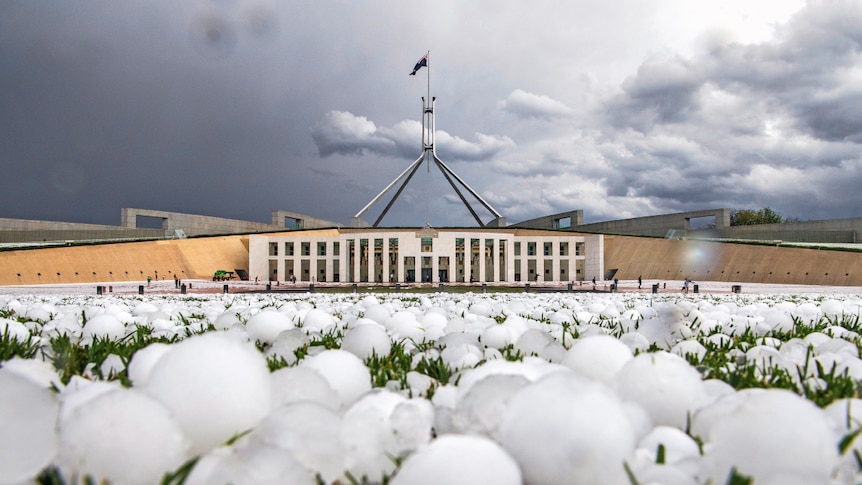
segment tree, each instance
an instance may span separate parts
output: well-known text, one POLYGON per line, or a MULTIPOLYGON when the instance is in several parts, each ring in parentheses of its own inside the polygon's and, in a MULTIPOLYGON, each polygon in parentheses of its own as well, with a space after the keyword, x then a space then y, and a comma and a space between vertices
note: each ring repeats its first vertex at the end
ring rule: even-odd
POLYGON ((767 207, 760 210, 742 209, 731 211, 730 224, 732 226, 767 224, 787 222, 791 220, 786 220, 778 213, 767 207))

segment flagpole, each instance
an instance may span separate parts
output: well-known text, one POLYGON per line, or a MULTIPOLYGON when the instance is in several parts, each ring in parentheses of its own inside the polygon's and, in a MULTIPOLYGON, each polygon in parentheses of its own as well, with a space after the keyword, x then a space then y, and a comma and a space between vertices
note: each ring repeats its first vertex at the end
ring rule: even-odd
POLYGON ((427 98, 425 99, 431 100, 430 93, 430 51, 429 49, 426 53, 426 63, 427 85, 427 98))

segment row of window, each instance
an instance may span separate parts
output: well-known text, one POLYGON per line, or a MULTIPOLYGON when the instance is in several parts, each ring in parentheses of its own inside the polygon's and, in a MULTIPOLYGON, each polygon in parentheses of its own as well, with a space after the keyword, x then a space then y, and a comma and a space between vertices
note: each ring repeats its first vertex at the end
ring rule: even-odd
MULTIPOLYGON (((284 256, 295 256, 295 242, 280 243, 272 241, 269 245, 269 256, 278 256, 280 246, 284 244, 284 256)), ((421 237, 421 252, 433 252, 433 237, 421 237)), ((300 256, 311 256, 312 242, 298 242, 298 247, 300 256)), ((531 241, 526 243, 527 256, 537 256, 538 242, 531 241)), ((570 256, 569 242, 562 240, 559 244, 559 256, 570 256)), ((317 242, 315 256, 327 256, 327 242, 317 242)), ((542 242, 543 256, 553 256, 553 242, 542 242)), ((470 240, 471 252, 475 254, 479 252, 480 239, 475 238, 470 240)), ((389 238, 389 252, 398 252, 398 238, 389 238)), ((463 252, 465 248, 465 238, 456 238, 456 252, 463 252)), ((383 238, 374 239, 375 252, 382 254, 383 238)), ((575 255, 580 256, 584 254, 584 242, 577 242, 575 246, 575 255)), ((332 256, 340 256, 340 245, 337 241, 332 243, 332 256)), ((522 242, 515 241, 514 246, 514 256, 521 256, 522 242)), ((485 239, 486 252, 493 251, 494 239, 485 239)), ((367 250, 369 239, 359 239, 363 252, 367 250)), ((504 251, 506 240, 499 240, 500 252, 504 251)), ((355 241, 350 239, 348 243, 352 249, 355 241)))

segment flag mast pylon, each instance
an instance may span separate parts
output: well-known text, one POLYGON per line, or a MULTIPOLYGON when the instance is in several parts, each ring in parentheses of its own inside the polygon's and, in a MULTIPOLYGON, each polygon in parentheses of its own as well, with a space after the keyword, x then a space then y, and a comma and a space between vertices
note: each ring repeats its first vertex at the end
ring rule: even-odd
POLYGON ((465 205, 480 227, 506 227, 506 219, 490 205, 437 156, 435 140, 436 132, 436 120, 434 109, 437 97, 430 97, 430 49, 423 58, 415 66, 412 74, 422 67, 426 67, 427 98, 422 96, 423 109, 422 124, 422 152, 419 157, 356 214, 352 217, 351 226, 356 227, 364 227, 368 225, 362 218, 367 211, 400 182, 402 183, 371 227, 377 227, 418 169, 424 160, 433 161, 460 199, 465 205), (492 214, 495 218, 486 224, 481 219, 459 188, 458 184, 477 200, 482 206, 492 214))

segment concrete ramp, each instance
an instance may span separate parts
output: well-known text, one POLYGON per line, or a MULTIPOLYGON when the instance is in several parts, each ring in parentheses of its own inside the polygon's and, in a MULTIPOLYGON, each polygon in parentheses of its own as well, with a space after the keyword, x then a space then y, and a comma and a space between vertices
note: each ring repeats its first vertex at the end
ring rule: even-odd
POLYGON ((775 246, 710 242, 693 240, 675 240, 630 236, 611 236, 605 235, 605 268, 618 268, 617 279, 634 280, 640 276, 649 280, 682 280, 689 278, 695 281, 714 281, 845 286, 862 286, 862 253, 858 252, 793 248, 775 246))
POLYGON ((0 285, 58 284, 121 281, 146 281, 147 277, 162 280, 172 280, 176 274, 180 279, 210 279, 217 269, 248 269, 248 235, 238 235, 176 240, 166 240, 18 250, 0 252, 0 285))

